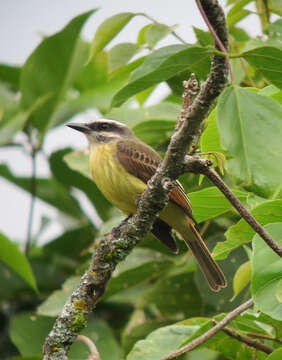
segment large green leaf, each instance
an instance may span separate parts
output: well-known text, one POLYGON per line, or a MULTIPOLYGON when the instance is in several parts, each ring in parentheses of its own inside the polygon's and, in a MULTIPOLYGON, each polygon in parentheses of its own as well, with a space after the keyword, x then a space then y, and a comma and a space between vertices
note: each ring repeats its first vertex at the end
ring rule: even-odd
POLYGON ((86 58, 87 54, 84 44, 79 38, 79 34, 88 17, 96 10, 92 10, 75 18, 61 31, 52 36, 45 38, 30 56, 24 65, 21 72, 20 89, 22 93, 21 103, 24 109, 30 108, 36 101, 39 97, 48 94, 52 97, 33 115, 32 122, 35 127, 41 130, 45 129, 52 124, 52 118, 59 104, 64 98, 66 92, 81 69, 86 58))
POLYGON ((282 148, 281 144, 282 132, 282 107, 275 101, 269 98, 241 88, 234 86, 226 89, 222 94, 219 99, 217 114, 218 125, 222 144, 232 158, 228 163, 228 167, 232 174, 241 181, 245 186, 249 186, 260 195, 267 196, 271 195, 281 187, 282 167, 276 165, 282 163, 282 148))
POLYGON ((168 79, 186 69, 192 70, 202 62, 211 56, 214 50, 210 48, 203 48, 198 46, 184 45, 173 45, 161 48, 153 52, 151 55, 147 56, 143 64, 133 73, 129 83, 117 93, 113 99, 112 106, 119 106, 132 96, 143 90, 168 79))
MULTIPOLYGON (((217 187, 211 187, 198 191, 187 194, 191 202, 193 210, 193 215, 198 222, 200 222, 213 218, 233 209, 232 205, 217 187)), ((234 194, 241 200, 239 201, 245 202, 247 197, 247 193, 237 190, 233 190, 234 194)))
POLYGON ((272 83, 281 89, 282 87, 282 49, 270 46, 262 46, 253 49, 249 51, 243 53, 242 56, 253 66, 267 79, 272 83))
MULTIPOLYGON (((48 203, 64 213, 78 219, 82 220, 86 220, 85 215, 83 214, 77 201, 74 197, 72 197, 65 187, 60 184, 56 179, 52 178, 36 178, 36 196, 42 200, 48 203)), ((11 182, 26 191, 31 193, 31 178, 27 177, 19 177, 14 175, 7 166, 3 164, 4 165, 0 165, 0 176, 11 182)))
POLYGON ((22 355, 38 355, 42 353, 42 347, 45 339, 51 329, 54 322, 54 318, 47 317, 41 316, 37 316, 32 313, 20 313, 12 318, 10 326, 10 337, 12 341, 22 355))
POLYGON ((170 27, 164 24, 156 23, 152 23, 145 27, 146 29, 144 33, 145 42, 151 50, 152 49, 153 49, 160 40, 161 40, 173 31, 173 27, 170 27))
MULTIPOLYGON (((93 180, 88 178, 84 176, 79 172, 73 170, 73 166, 69 164, 73 161, 77 162, 77 159, 72 151, 69 147, 65 149, 62 149, 54 153, 50 157, 50 163, 51 169, 56 179, 61 183, 71 190, 71 187, 75 187, 79 189, 85 193, 94 206, 98 213, 101 218, 105 221, 109 216, 109 211, 112 206, 99 190, 93 180), (68 159, 67 163, 63 160, 68 159)), ((79 160, 80 170, 82 166, 89 167, 89 154, 84 157, 80 157, 79 160)))
POLYGON ((178 269, 171 273, 163 276, 154 284, 149 288, 138 302, 138 307, 144 307, 150 305, 154 305, 163 316, 176 316, 180 313, 184 315, 181 316, 189 317, 199 315, 201 314, 203 301, 193 279, 193 273, 187 271, 188 268, 185 264, 185 267, 178 269))
POLYGON ((105 20, 98 28, 92 41, 91 47, 91 51, 89 61, 94 57, 113 39, 126 25, 134 16, 139 15, 138 13, 132 13, 128 12, 126 13, 120 13, 113 16, 105 20))
MULTIPOLYGON (((227 241, 218 243, 213 252, 214 258, 219 260, 224 259, 228 256, 230 252, 234 250, 238 247, 251 241, 252 237, 254 236, 255 232, 251 226, 242 218, 238 223, 230 227, 225 234, 227 241)), ((265 202, 255 207, 251 212, 251 213, 261 225, 265 225, 269 223, 278 222, 282 222, 282 200, 274 200, 265 202)))
POLYGON ((0 232, 0 260, 7 264, 11 268, 30 286, 37 292, 37 288, 34 276, 30 265, 26 257, 19 249, 17 245, 11 241, 0 232))
POLYGON ((145 340, 141 340, 135 344, 131 352, 127 356, 126 360, 160 360, 162 357, 181 346, 182 343, 188 338, 197 330, 198 326, 172 325, 155 330, 147 336, 145 340))
MULTIPOLYGON (((257 233, 253 240, 252 272, 252 283, 251 287, 254 301, 259 310, 278 320, 282 320, 282 298, 279 296, 282 276, 282 268, 281 259, 265 242, 257 233)), ((281 247, 282 245, 282 239, 281 235, 282 231, 282 222, 265 225, 265 228, 270 234, 274 241, 281 247)))
MULTIPOLYGON (((172 351, 177 349, 203 334, 203 333, 212 328, 213 325, 211 319, 203 318, 191 318, 179 323, 157 329, 147 336, 145 340, 141 340, 137 342, 127 357, 126 360, 158 360, 172 351)), ((232 360, 247 360, 253 358, 254 355, 260 359, 264 359, 265 355, 252 348, 246 347, 244 343, 230 337, 222 332, 220 332, 202 345, 217 352, 221 354, 226 358, 232 360)), ((249 331, 254 331, 260 333, 264 333, 262 329, 255 325, 255 321, 250 321, 241 316, 231 323, 231 326, 238 330, 249 331)), ((224 315, 215 316, 216 321, 220 321, 224 315)))
POLYGON ((281 360, 282 356, 282 348, 278 349, 277 349, 266 358, 266 360, 281 360))
POLYGON ((115 294, 120 291, 137 285, 142 282, 151 280, 157 277, 162 273, 164 273, 174 264, 171 258, 167 256, 151 250, 143 248, 137 248, 128 256, 124 262, 119 263, 114 273, 112 278, 110 280, 103 298, 107 298, 115 294))

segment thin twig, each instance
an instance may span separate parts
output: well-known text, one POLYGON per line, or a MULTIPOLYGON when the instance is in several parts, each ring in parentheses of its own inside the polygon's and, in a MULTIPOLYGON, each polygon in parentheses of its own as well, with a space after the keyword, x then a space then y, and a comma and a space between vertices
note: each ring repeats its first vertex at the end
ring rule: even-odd
POLYGON ((228 57, 229 54, 227 50, 223 44, 220 38, 217 34, 210 22, 205 12, 201 3, 201 0, 195 0, 198 8, 201 14, 203 19, 205 22, 215 41, 216 47, 220 50, 227 55, 226 60, 227 61, 230 75, 230 78, 232 83, 234 82, 233 75, 229 58, 228 57))
POLYGON ((229 313, 224 319, 219 322, 212 328, 191 342, 184 346, 179 349, 178 349, 160 359, 163 360, 170 360, 175 359, 184 354, 192 350, 206 342, 212 337, 218 333, 221 330, 229 323, 243 312, 252 306, 253 306, 253 301, 254 300, 250 299, 249 300, 238 307, 229 313))
MULTIPOLYGON (((274 349, 260 342, 259 341, 248 336, 240 333, 234 329, 229 327, 226 327, 221 330, 224 332, 229 336, 234 338, 258 350, 266 353, 267 354, 273 353, 274 349)), ((218 322, 214 320, 213 322, 216 324, 218 324, 218 322)))
POLYGON ((76 339, 76 341, 79 341, 84 343, 89 347, 90 353, 88 357, 88 360, 101 360, 99 353, 94 342, 89 338, 83 335, 78 335, 76 339))
POLYGON ((278 342, 278 343, 282 344, 282 339, 280 338, 276 338, 272 336, 264 334, 255 333, 251 332, 248 332, 247 335, 250 336, 262 339, 278 342))
POLYGON ((272 238, 269 234, 258 222, 250 213, 233 193, 230 189, 224 182, 214 169, 209 167, 204 168, 202 173, 208 177, 219 189, 231 203, 245 220, 260 236, 268 245, 269 247, 281 257, 282 257, 282 249, 272 238))
MULTIPOLYGON (((181 42, 184 44, 188 43, 174 31, 171 31, 171 34, 181 42)), ((151 16, 145 13, 141 13, 141 15, 142 15, 148 19, 149 20, 156 24, 161 24, 151 16)))
POLYGON ((29 215, 28 223, 27 236, 25 246, 25 254, 28 255, 30 249, 32 238, 32 230, 33 220, 34 210, 36 198, 36 157, 37 151, 33 146, 32 148, 31 154, 32 166, 31 182, 30 184, 31 190, 30 188, 31 195, 31 199, 29 215))

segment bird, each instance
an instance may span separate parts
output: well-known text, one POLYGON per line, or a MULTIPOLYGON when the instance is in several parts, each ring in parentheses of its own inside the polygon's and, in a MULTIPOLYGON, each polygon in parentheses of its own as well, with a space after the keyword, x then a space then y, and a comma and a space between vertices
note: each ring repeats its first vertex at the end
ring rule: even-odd
MULTIPOLYGON (((137 138, 131 129, 121 122, 111 119, 101 118, 88 123, 69 123, 67 126, 84 134, 88 139, 90 151, 90 166, 93 179, 100 190, 110 202, 128 216, 136 213, 138 200, 144 191, 147 183, 154 174, 162 159, 154 149, 137 138)), ((173 252, 178 254, 178 248, 172 233, 172 228, 177 232, 191 250, 211 289, 216 292, 227 286, 227 281, 221 269, 211 256, 209 250, 197 229, 195 221, 193 217, 191 204, 181 183, 177 181, 175 186, 170 193, 168 203, 156 219, 150 232, 173 252)))

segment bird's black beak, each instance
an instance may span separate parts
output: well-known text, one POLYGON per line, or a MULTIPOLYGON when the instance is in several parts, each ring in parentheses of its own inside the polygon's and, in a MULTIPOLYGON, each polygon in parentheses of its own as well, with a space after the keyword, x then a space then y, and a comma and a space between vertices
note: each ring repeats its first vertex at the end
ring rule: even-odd
POLYGON ((67 125, 67 126, 78 131, 83 132, 81 133, 86 133, 90 131, 91 130, 87 124, 85 123, 70 123, 68 124, 67 125))

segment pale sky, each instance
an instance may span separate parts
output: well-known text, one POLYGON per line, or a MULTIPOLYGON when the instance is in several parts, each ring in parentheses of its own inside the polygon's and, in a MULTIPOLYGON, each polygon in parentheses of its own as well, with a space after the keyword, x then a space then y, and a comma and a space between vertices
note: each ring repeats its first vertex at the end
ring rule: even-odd
MULTIPOLYGON (((176 31, 188 42, 194 42, 195 38, 193 33, 192 25, 206 30, 206 26, 201 18, 193 0, 176 0, 172 1, 162 0, 146 0, 138 1, 122 0, 118 1, 110 0, 101 1, 85 0, 0 0, 0 63, 15 64, 21 65, 40 42, 42 35, 50 35, 62 29, 71 19, 79 14, 94 8, 101 8, 88 21, 84 28, 83 33, 84 39, 91 40, 97 28, 105 18, 121 12, 143 12, 147 13, 160 22, 170 25, 179 24, 176 31)), ((0 178, 0 232, 2 232, 12 240, 23 242, 26 238, 30 201, 30 196, 9 183, 0 178)), ((68 146, 84 149, 87 145, 86 140, 82 137, 62 126, 46 136, 45 151, 48 155, 57 149, 68 146)), ((31 173, 31 160, 19 150, 15 149, 0 148, 0 163, 4 162, 9 164, 10 168, 17 174, 27 176, 31 173)), ((114 41, 112 44, 123 41, 135 42, 140 28, 149 22, 140 17, 136 17, 131 22, 114 41)), ((40 222, 41 216, 46 215, 57 220, 57 213, 55 209, 38 200, 35 206, 35 214, 33 224, 33 232, 37 232, 40 222)), ((52 225, 40 240, 44 242, 52 239, 64 230, 59 221, 54 221, 52 225)), ((255 15, 251 15, 246 23, 249 32, 255 34, 259 32, 259 24, 255 15)), ((46 176, 49 170, 46 160, 40 155, 38 159, 38 176, 46 176)), ((80 197, 90 216, 94 216, 86 199, 80 197)), ((169 36, 161 45, 166 45, 177 41, 169 36)), ((219 0, 222 5, 226 2, 219 0)))

